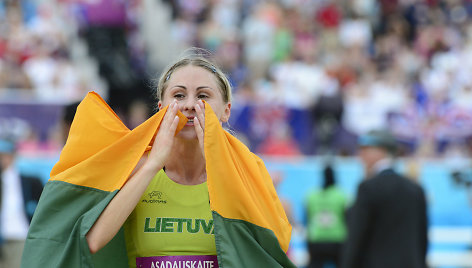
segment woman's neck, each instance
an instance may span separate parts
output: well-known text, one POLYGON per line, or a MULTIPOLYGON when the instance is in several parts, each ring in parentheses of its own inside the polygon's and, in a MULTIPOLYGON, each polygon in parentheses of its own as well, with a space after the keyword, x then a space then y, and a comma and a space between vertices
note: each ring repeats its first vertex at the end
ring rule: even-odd
POLYGON ((173 147, 172 152, 165 166, 165 170, 170 179, 180 184, 189 185, 195 185, 200 184, 206 181, 206 172, 205 161, 199 145, 198 140, 194 141, 183 140, 176 137, 173 147))

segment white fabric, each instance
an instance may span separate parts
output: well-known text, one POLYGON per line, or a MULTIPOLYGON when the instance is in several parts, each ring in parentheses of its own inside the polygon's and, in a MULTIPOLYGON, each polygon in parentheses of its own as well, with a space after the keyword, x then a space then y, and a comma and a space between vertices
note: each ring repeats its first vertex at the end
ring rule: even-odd
POLYGON ((341 44, 346 47, 359 46, 366 47, 372 39, 372 30, 370 25, 368 21, 364 19, 359 19, 355 20, 344 20, 341 24, 339 28, 339 39, 341 44))
POLYGON ((27 235, 29 225, 24 210, 24 204, 21 187, 20 176, 17 170, 12 167, 9 167, 2 172, 2 206, 0 218, 1 224, 1 231, 3 239, 10 240, 25 240, 27 235))

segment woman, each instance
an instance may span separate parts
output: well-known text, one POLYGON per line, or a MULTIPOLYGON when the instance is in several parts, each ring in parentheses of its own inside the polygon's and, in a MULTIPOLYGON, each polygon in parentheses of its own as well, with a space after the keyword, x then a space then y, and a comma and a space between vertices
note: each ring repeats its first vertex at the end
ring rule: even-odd
POLYGON ((222 129, 221 124, 228 121, 231 108, 231 89, 227 79, 217 67, 199 54, 190 54, 169 67, 159 79, 157 90, 159 112, 132 131, 128 130, 98 95, 89 93, 79 106, 68 140, 57 163, 51 172, 51 179, 48 183, 31 227, 23 260, 24 267, 60 267, 64 265, 86 267, 257 267, 294 267, 286 256, 291 229, 267 171, 259 158, 253 154, 238 140, 222 129), (148 144, 153 141, 152 149, 143 155, 148 144), (127 257, 121 258, 121 252, 126 252, 127 257), (60 217, 63 213, 68 221, 60 217))
POLYGON ((327 164, 323 170, 323 185, 322 189, 310 192, 306 199, 306 214, 307 236, 308 247, 310 258, 309 268, 318 268, 323 267, 327 263, 334 263, 336 267, 340 267, 340 263, 342 246, 346 237, 346 226, 345 217, 347 202, 345 195, 341 189, 337 186, 334 171, 331 165, 327 164))
MULTIPOLYGON (((206 185, 206 173, 203 146, 204 107, 203 100, 210 104, 221 123, 229 121, 231 102, 231 92, 229 83, 225 76, 204 58, 197 57, 193 59, 183 59, 172 66, 162 76, 159 81, 157 92, 159 99, 158 105, 159 109, 169 105, 169 109, 165 115, 154 145, 148 155, 143 157, 142 164, 104 211, 87 235, 87 240, 92 253, 97 252, 112 239, 131 214, 132 216, 127 223, 126 235, 130 264, 136 266, 135 258, 145 253, 157 256, 174 252, 190 255, 216 255, 214 237, 210 237, 203 232, 197 232, 198 239, 188 239, 182 240, 171 233, 153 232, 146 233, 137 238, 140 234, 141 228, 144 224, 142 213, 151 219, 158 218, 187 219, 190 215, 194 219, 204 219, 208 223, 211 219, 208 192, 206 185), (180 196, 195 195, 199 203, 191 206, 192 200, 167 200, 166 208, 153 204, 149 205, 139 202, 155 191, 166 192, 171 198, 180 196), (174 137, 179 119, 176 111, 181 111, 189 120, 183 129, 174 137), (162 186, 171 188, 180 194, 173 195, 162 186), (152 243, 153 239, 165 240, 165 243, 152 243), (155 244, 153 249, 140 247, 147 246, 155 244), (169 211, 168 206, 173 207, 174 211, 169 211), (165 166, 165 171, 161 171, 165 166)), ((181 232, 186 232, 190 224, 185 229, 181 227, 181 232)))

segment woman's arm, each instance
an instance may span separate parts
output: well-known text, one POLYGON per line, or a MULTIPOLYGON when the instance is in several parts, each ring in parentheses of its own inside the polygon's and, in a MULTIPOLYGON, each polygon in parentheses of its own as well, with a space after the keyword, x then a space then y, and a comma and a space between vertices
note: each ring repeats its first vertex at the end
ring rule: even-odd
POLYGON ((162 169, 169 154, 174 140, 174 136, 179 120, 178 116, 176 116, 177 110, 177 106, 175 102, 170 104, 150 152, 147 159, 143 157, 135 170, 137 170, 127 181, 126 183, 104 210, 86 236, 87 241, 91 254, 95 253, 106 245, 117 233, 136 206, 140 198, 157 172, 162 169))

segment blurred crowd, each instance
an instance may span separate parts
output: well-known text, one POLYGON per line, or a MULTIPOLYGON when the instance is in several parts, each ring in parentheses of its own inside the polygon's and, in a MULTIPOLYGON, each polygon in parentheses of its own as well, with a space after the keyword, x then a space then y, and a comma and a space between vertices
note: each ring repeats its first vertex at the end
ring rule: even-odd
POLYGON ((302 153, 323 153, 327 151, 352 154, 355 137, 372 129, 390 127, 404 146, 404 154, 418 153, 424 156, 435 156, 447 154, 470 154, 470 139, 472 132, 472 94, 469 59, 471 52, 471 19, 472 4, 468 1, 380 1, 366 0, 344 1, 223 1, 176 1, 174 5, 174 36, 180 37, 177 43, 183 46, 196 45, 213 50, 235 85, 235 100, 253 106, 255 111, 252 119, 255 123, 248 128, 253 137, 259 135, 261 140, 272 134, 274 139, 286 140, 290 133, 297 138, 295 129, 286 128, 287 124, 293 126, 293 117, 302 116, 298 111, 307 111, 309 137, 304 144, 298 144, 302 153))
POLYGON ((111 104, 124 108, 117 113, 133 126, 140 123, 151 111, 153 99, 149 97, 149 82, 163 67, 163 59, 193 46, 202 47, 212 52, 216 60, 229 76, 234 87, 233 114, 230 127, 255 151, 262 154, 295 155, 327 154, 352 155, 356 152, 356 138, 372 129, 390 128, 402 145, 402 154, 426 157, 470 156, 472 151, 472 48, 472 2, 467 0, 311 0, 132 0, 47 0, 43 1, 24 0, 20 1, 3 1, 0 8, 0 88, 30 89, 42 98, 63 98, 70 102, 80 100, 88 90, 104 87, 91 77, 89 68, 77 67, 76 40, 86 40, 89 55, 98 62, 97 71, 106 82, 111 104), (153 10, 157 12, 154 16, 145 15, 153 10))
POLYGON ((0 1, 0 88, 14 90, 14 89, 23 90, 24 94, 34 95, 40 101, 68 102, 82 99, 85 91, 96 86, 96 82, 88 70, 82 68, 81 62, 75 60, 72 54, 77 28, 77 22, 65 12, 59 12, 61 7, 50 4, 40 4, 40 1, 0 1))

